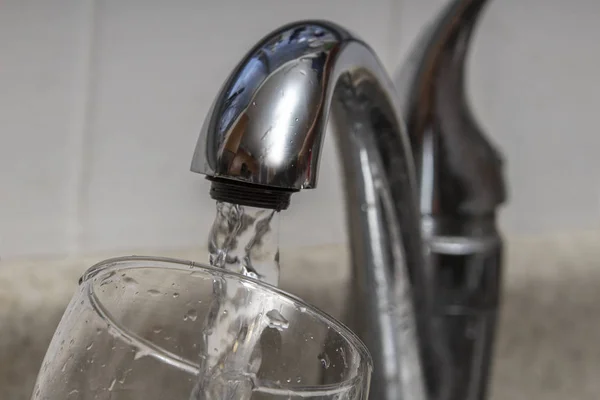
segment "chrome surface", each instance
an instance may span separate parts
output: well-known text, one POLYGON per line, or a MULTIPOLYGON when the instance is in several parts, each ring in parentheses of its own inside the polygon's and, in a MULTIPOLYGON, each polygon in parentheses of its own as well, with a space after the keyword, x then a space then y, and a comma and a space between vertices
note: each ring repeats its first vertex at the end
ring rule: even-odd
POLYGON ((440 215, 455 214, 482 216, 492 213, 505 199, 505 188, 501 165, 501 157, 484 135, 470 112, 465 89, 465 68, 470 40, 478 18, 486 5, 488 0, 453 0, 447 6, 422 34, 409 57, 396 76, 396 83, 402 104, 402 113, 410 136, 420 189, 420 210, 425 215, 440 215))
MULTIPOLYGON (((449 324, 440 313, 440 292, 446 292, 439 269, 448 269, 435 252, 445 249, 460 257, 487 256, 499 241, 494 228, 493 210, 475 217, 461 212, 477 209, 478 199, 496 198, 488 192, 475 196, 486 182, 473 189, 469 180, 451 179, 446 184, 474 190, 458 196, 460 208, 450 201, 441 211, 430 212, 424 204, 437 204, 435 196, 422 200, 429 192, 446 193, 437 189, 442 182, 424 167, 424 159, 436 166, 455 167, 452 162, 436 159, 441 153, 428 150, 433 136, 405 130, 401 116, 422 109, 411 104, 420 91, 409 85, 400 86, 411 96, 399 97, 393 84, 373 51, 361 40, 346 30, 330 22, 304 21, 285 26, 263 38, 242 60, 224 84, 205 120, 192 162, 192 171, 205 174, 217 181, 236 182, 259 193, 266 188, 293 191, 316 187, 321 146, 330 118, 335 123, 344 176, 353 275, 349 323, 367 345, 374 359, 374 370, 370 398, 380 400, 404 399, 410 400, 455 398, 453 334, 461 329, 448 329, 449 324), (441 233, 443 239, 430 246, 441 233)), ((449 115, 452 132, 440 131, 440 135, 456 142, 457 149, 477 142, 469 132, 457 132, 463 127, 451 123, 456 116, 449 115)), ((442 25, 473 24, 475 17, 460 16, 450 6, 438 21, 435 32, 442 31, 442 25)), ((435 46, 440 41, 430 34, 423 46, 435 46)), ((423 71, 423 62, 412 63, 412 71, 423 71)), ((456 6, 472 7, 476 2, 457 1, 456 6)), ((449 311, 460 309, 461 304, 450 303, 449 311)), ((417 82, 423 75, 417 74, 408 83, 417 82)), ((477 147, 465 147, 465 151, 479 151, 477 147)), ((461 164, 458 172, 470 169, 461 164)), ((494 200, 483 204, 496 205, 494 200)))
POLYGON ((443 334, 445 345, 443 353, 446 368, 439 373, 445 380, 444 398, 455 400, 478 400, 486 398, 500 290, 502 241, 496 229, 495 218, 496 210, 506 197, 501 157, 484 135, 470 112, 465 89, 465 69, 470 41, 477 21, 486 5, 487 0, 453 0, 445 8, 421 35, 410 56, 397 75, 395 82, 402 102, 401 111, 409 133, 420 191, 420 209, 422 216, 423 239, 426 245, 425 264, 432 266, 427 287, 432 288, 433 315, 432 322, 443 334))
POLYGON ((244 59, 234 71, 219 93, 205 122, 192 163, 192 171, 218 177, 225 177, 249 183, 294 190, 316 187, 319 153, 330 109, 330 105, 336 81, 345 72, 344 65, 339 65, 339 53, 342 46, 361 47, 345 30, 326 23, 315 24, 301 23, 283 28, 262 40, 244 59))

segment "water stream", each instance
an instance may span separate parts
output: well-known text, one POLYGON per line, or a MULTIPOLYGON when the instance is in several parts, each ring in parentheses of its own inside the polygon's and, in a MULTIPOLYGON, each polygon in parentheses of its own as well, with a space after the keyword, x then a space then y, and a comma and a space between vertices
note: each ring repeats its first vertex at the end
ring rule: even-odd
MULTIPOLYGON (((251 294, 245 289, 228 289, 225 280, 215 279, 213 286, 213 298, 210 311, 205 322, 206 329, 203 333, 203 340, 205 351, 200 360, 200 370, 196 386, 191 396, 191 400, 212 400, 223 399, 248 400, 256 386, 256 377, 262 358, 259 341, 264 329, 270 326, 280 330, 286 328, 286 321, 279 312, 268 304, 268 300, 257 302, 250 299, 251 294)), ((209 235, 209 260, 211 265, 241 274, 274 285, 279 284, 279 213, 273 210, 242 206, 224 202, 217 202, 217 214, 209 235)))

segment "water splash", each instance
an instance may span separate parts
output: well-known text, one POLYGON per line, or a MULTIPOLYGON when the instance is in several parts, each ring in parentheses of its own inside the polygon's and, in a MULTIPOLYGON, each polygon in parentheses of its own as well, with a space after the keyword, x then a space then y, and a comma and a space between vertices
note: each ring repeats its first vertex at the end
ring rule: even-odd
POLYGON ((282 314, 278 311, 274 309, 266 313, 268 327, 282 331, 289 327, 289 322, 284 316, 283 318, 282 314))

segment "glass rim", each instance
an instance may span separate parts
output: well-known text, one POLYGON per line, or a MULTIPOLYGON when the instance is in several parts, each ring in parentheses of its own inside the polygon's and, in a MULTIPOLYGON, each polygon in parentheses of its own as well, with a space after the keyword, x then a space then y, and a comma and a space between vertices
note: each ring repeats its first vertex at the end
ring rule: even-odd
MULTIPOLYGON (((252 284, 257 286, 261 289, 292 302, 304 308, 323 323, 332 328, 358 352, 362 364, 366 367, 366 371, 340 383, 314 386, 293 387, 301 392, 315 390, 327 390, 327 388, 339 388, 350 385, 364 373, 369 374, 373 367, 372 357, 363 341, 343 323, 317 307, 306 302, 300 298, 277 287, 256 279, 224 269, 189 260, 166 257, 133 255, 109 258, 96 263, 86 270, 79 280, 79 285, 89 285, 89 290, 93 291, 92 279, 102 274, 138 268, 131 263, 140 262, 148 262, 153 263, 142 267, 145 268, 168 269, 183 271, 200 270, 210 274, 216 274, 252 284)), ((168 354, 160 354, 160 358, 166 363, 192 371, 180 364, 183 359, 162 349, 147 345, 145 340, 134 335, 133 337, 125 332, 121 332, 128 340, 132 340, 142 347, 149 347, 152 352, 156 351, 168 354)), ((110 322, 115 324, 114 329, 119 326, 110 313, 102 304, 93 304, 94 311, 102 317, 107 317, 110 322)), ((89 294, 96 297, 91 291, 89 294)))

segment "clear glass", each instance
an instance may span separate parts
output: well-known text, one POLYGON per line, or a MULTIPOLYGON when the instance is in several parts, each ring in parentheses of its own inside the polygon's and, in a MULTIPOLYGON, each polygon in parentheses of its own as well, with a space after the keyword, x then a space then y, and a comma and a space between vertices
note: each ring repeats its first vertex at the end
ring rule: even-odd
POLYGON ((372 363, 366 348, 356 336, 340 323, 315 308, 276 288, 244 276, 191 262, 163 258, 127 257, 103 261, 86 272, 55 333, 38 376, 32 399, 56 400, 75 399, 87 400, 242 399, 322 399, 351 400, 367 399, 372 363), (211 382, 212 391, 198 393, 198 382, 211 382), (208 360, 219 360, 211 369, 206 366, 208 360), (249 354, 249 358, 239 358, 239 354, 249 354))

